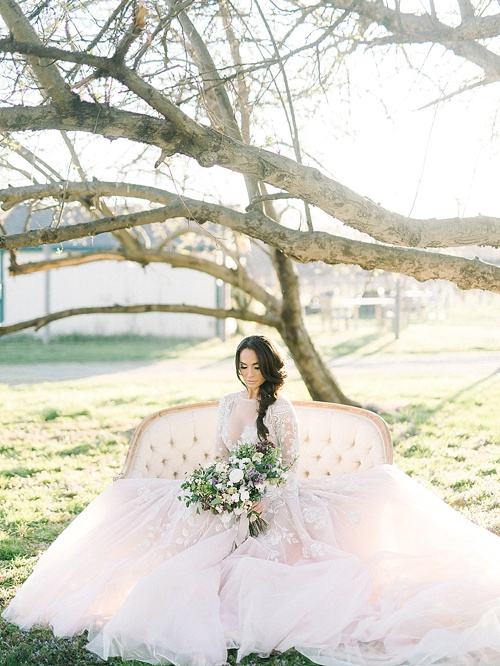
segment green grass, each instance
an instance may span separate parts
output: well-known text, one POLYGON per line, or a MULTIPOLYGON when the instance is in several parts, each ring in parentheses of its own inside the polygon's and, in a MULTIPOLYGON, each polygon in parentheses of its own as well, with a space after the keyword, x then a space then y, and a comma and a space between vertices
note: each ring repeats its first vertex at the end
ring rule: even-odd
MULTIPOLYGON (((3 623, 0 639, 0 666, 101 666, 105 663, 111 666, 143 666, 143 662, 135 661, 124 662, 118 658, 110 658, 105 662, 85 649, 86 635, 68 639, 55 638, 50 632, 40 629, 32 630, 28 632, 22 631, 15 627, 3 623)), ((266 659, 262 659, 250 656, 245 658, 239 663, 243 666, 259 666, 264 664, 268 666, 308 666, 313 662, 292 650, 281 655, 274 655, 266 659)), ((236 666, 236 651, 231 651, 229 655, 228 664, 236 666)))
MULTIPOLYGON (((426 316, 411 319, 402 324, 399 338, 395 339, 391 321, 386 321, 381 329, 373 319, 360 319, 357 325, 351 322, 347 330, 341 323, 334 329, 323 326, 319 314, 307 317, 308 326, 317 344, 327 356, 336 358, 355 355, 368 356, 378 354, 410 354, 483 351, 499 351, 498 332, 500 328, 500 295, 483 293, 479 298, 476 292, 464 293, 447 309, 445 319, 430 319, 426 316)), ((214 346, 213 341, 144 337, 132 335, 112 336, 84 336, 76 334, 56 337, 46 342, 43 337, 24 333, 0 337, 0 364, 44 364, 105 362, 152 362, 182 358, 188 355, 190 359, 208 360, 232 357, 234 345, 232 340, 214 346)), ((254 331, 253 325, 245 324, 242 328, 249 333, 254 331)))
POLYGON ((325 353, 336 357, 357 354, 363 355, 386 354, 410 354, 485 351, 499 351, 500 309, 500 294, 482 294, 479 298, 476 293, 462 293, 459 299, 448 308, 443 319, 430 319, 426 316, 415 317, 402 322, 399 338, 395 339, 391 320, 385 321, 383 327, 379 327, 374 319, 368 320, 359 320, 358 324, 351 322, 347 329, 340 322, 333 330, 322 324, 321 317, 317 315, 310 316, 308 320, 310 329, 325 353))
POLYGON ((95 336, 71 335, 59 336, 47 342, 42 337, 38 337, 28 334, 18 334, 0 338, 0 364, 50 363, 87 362, 141 361, 145 360, 156 361, 174 358, 185 351, 197 346, 198 342, 185 339, 174 339, 136 336, 132 335, 114 336, 95 336))
MULTIPOLYGON (((92 375, 79 379, 32 384, 0 385, 0 403, 2 407, 2 435, 0 442, 0 606, 7 604, 32 569, 37 558, 78 513, 112 481, 114 475, 120 470, 133 429, 146 414, 171 404, 218 398, 221 394, 237 387, 231 360, 235 341, 153 341, 113 338, 108 349, 114 348, 113 360, 144 360, 144 367, 158 368, 156 374, 140 373, 92 375)), ((348 363, 336 373, 344 390, 365 405, 374 405, 390 424, 394 441, 396 465, 438 494, 468 518, 500 535, 500 409, 500 374, 474 369, 463 373, 457 365, 444 373, 438 364, 412 368, 403 375, 382 373, 378 366, 357 374, 348 363)), ((22 631, 0 620, 0 666, 78 666, 103 663, 85 650, 85 637, 55 640, 47 630, 22 631)), ((81 359, 84 350, 92 361, 107 358, 102 340, 77 338, 56 341, 46 347, 23 336, 0 341, 3 362, 10 345, 10 358, 30 363, 81 359)), ((397 353, 437 351, 485 350, 487 333, 470 348, 464 349, 468 333, 461 334, 455 322, 454 337, 445 349, 446 333, 436 332, 427 339, 416 333, 416 324, 404 329, 401 340, 389 342, 382 357, 389 360, 397 353)), ((369 321, 362 332, 316 332, 324 351, 337 357, 342 343, 345 361, 371 356, 387 332, 377 333, 369 321)), ((242 663, 266 666, 288 666, 311 663, 294 652, 259 660, 249 657, 242 663)), ((296 372, 292 369, 287 392, 292 399, 307 399, 307 392, 296 372)), ((122 664, 122 660, 114 659, 109 664, 122 664)))

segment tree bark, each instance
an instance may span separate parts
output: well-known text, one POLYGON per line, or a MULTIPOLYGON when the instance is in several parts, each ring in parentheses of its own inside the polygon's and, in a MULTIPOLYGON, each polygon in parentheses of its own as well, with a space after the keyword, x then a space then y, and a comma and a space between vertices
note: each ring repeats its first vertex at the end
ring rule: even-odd
POLYGON ((277 271, 282 291, 283 301, 279 331, 290 353, 313 400, 332 402, 350 405, 358 405, 342 392, 325 360, 315 346, 309 335, 304 321, 300 299, 299 278, 293 262, 277 249, 274 254, 277 271))
POLYGON ((84 102, 74 103, 71 110, 56 110, 48 106, 34 107, 25 106, 0 109, 0 131, 17 131, 55 129, 89 132, 111 138, 125 138, 145 144, 156 145, 170 155, 178 153, 193 157, 201 166, 208 167, 218 165, 286 191, 321 209, 329 215, 381 242, 407 247, 452 247, 470 245, 500 246, 500 219, 487 216, 478 216, 471 218, 415 219, 389 211, 322 173, 318 169, 299 164, 288 157, 236 141, 220 133, 191 121, 179 122, 177 116, 182 115, 179 109, 167 120, 84 102))
MULTIPOLYGON (((0 10, 12 35, 0 41, 0 51, 25 54, 46 104, 33 108, 22 106, 0 109, 0 131, 30 131, 50 128, 99 134, 109 138, 124 138, 162 150, 157 165, 167 156, 177 154, 193 158, 203 167, 219 166, 245 176, 251 205, 261 201, 265 182, 281 191, 276 196, 288 195, 315 206, 349 226, 373 237, 378 243, 362 242, 314 231, 310 219, 308 234, 280 225, 279 215, 262 213, 264 206, 243 214, 226 207, 165 193, 148 197, 165 207, 116 217, 102 206, 98 209, 106 217, 83 225, 65 226, 0 237, 0 249, 27 247, 107 232, 113 233, 123 245, 123 258, 145 265, 154 260, 182 266, 188 260, 163 250, 167 243, 150 252, 126 229, 178 217, 219 224, 271 246, 282 293, 282 300, 267 292, 263 283, 253 285, 243 263, 236 260, 237 269, 215 265, 191 254, 189 267, 223 279, 263 305, 264 315, 241 309, 226 310, 164 305, 120 306, 68 310, 0 330, 0 335, 29 326, 39 327, 57 319, 92 312, 182 311, 245 319, 276 328, 281 333, 313 398, 352 404, 339 388, 309 336, 302 313, 297 273, 291 259, 303 262, 320 260, 333 264, 343 263, 403 273, 421 280, 440 278, 451 280, 462 288, 480 288, 500 291, 500 268, 484 262, 411 249, 477 245, 500 246, 500 219, 491 217, 439 220, 411 219, 383 208, 312 167, 300 165, 300 151, 296 150, 296 160, 250 145, 249 87, 246 91, 248 67, 270 67, 271 60, 283 67, 283 59, 265 16, 261 14, 274 47, 274 58, 246 66, 239 51, 239 38, 231 27, 231 3, 220 1, 239 89, 243 133, 239 127, 229 94, 231 77, 227 64, 214 49, 215 63, 207 44, 185 12, 190 3, 166 3, 176 10, 186 48, 198 70, 192 81, 200 81, 207 113, 191 118, 190 87, 179 79, 165 86, 168 79, 154 77, 152 65, 161 49, 140 69, 138 59, 129 68, 126 64, 128 49, 144 27, 144 9, 137 10, 134 24, 122 33, 113 57, 100 57, 90 53, 107 31, 103 27, 92 47, 82 39, 75 45, 67 34, 66 48, 44 46, 15 0, 0 0, 0 10), (87 96, 102 103, 83 102, 71 90, 72 76, 62 77, 66 68, 57 66, 60 61, 85 65, 94 72, 74 87, 85 95, 84 81, 110 79, 110 85, 98 86, 101 94, 87 96), (116 108, 119 99, 111 94, 113 79, 135 99, 137 114, 116 108), (181 89, 190 96, 177 103, 168 91, 181 89), (214 126, 204 124, 207 117, 214 126)), ((499 17, 476 17, 470 0, 457 0, 463 21, 453 27, 439 21, 435 13, 408 14, 368 0, 331 0, 307 9, 313 12, 336 6, 343 11, 340 22, 353 11, 362 17, 364 26, 374 23, 385 28, 383 39, 420 42, 431 39, 482 67, 486 80, 500 79, 500 57, 476 39, 480 28, 497 34, 499 17)), ((80 193, 91 196, 87 207, 98 206, 98 197, 111 193, 110 184, 64 183, 56 196, 63 202, 80 193)), ((41 269, 39 263, 11 268, 19 273, 41 269)), ((12 192, 4 191, 5 208, 13 201, 12 192)), ((331 34, 337 23, 329 21, 323 35, 331 34)), ((298 149, 296 121, 291 139, 298 149)), ((289 102, 293 116, 292 96, 285 79, 289 102)), ((115 193, 127 186, 115 183, 115 193)), ((75 259, 62 259, 58 265, 75 259)), ((53 36, 48 40, 60 44, 53 36)))
POLYGON ((261 315, 248 310, 234 309, 213 308, 182 304, 141 304, 139 305, 124 305, 102 306, 75 308, 53 313, 8 326, 0 327, 0 337, 31 328, 38 330, 54 321, 80 315, 97 314, 133 314, 153 312, 196 314, 224 319, 234 318, 257 323, 264 326, 275 327, 279 326, 279 319, 268 315, 261 315))
MULTIPOLYGON (((56 107, 63 107, 70 106, 76 98, 62 77, 55 62, 35 56, 28 56, 28 61, 37 80, 42 97, 52 101, 56 107)), ((1 0, 0 5, 0 13, 10 31, 12 37, 22 42, 30 43, 43 49, 43 44, 17 3, 12 0, 1 0)))
MULTIPOLYGON (((480 260, 411 248, 405 248, 354 240, 319 231, 304 232, 284 227, 263 213, 255 210, 243 213, 215 204, 183 197, 164 191, 163 200, 170 203, 161 208, 57 228, 46 228, 8 236, 0 236, 0 248, 11 250, 51 243, 59 243, 72 239, 140 225, 163 222, 167 219, 185 216, 188 210, 191 218, 202 224, 211 221, 267 244, 299 262, 323 261, 330 264, 343 264, 357 265, 367 270, 378 268, 391 272, 405 274, 421 281, 432 279, 445 279, 453 282, 463 289, 482 289, 500 293, 500 267, 480 260)), ((9 188, 0 192, 0 200, 10 201, 9 188)), ((94 188, 89 187, 89 194, 101 189, 98 182, 94 188)), ((84 187, 74 188, 82 196, 84 187)), ((154 253, 150 253, 150 261, 154 261, 154 253)), ((162 200, 157 193, 155 201, 162 200)), ((123 192, 129 187, 124 183, 123 192)), ((68 194, 72 188, 68 186, 68 194)), ((139 188, 135 196, 139 196, 139 188)))

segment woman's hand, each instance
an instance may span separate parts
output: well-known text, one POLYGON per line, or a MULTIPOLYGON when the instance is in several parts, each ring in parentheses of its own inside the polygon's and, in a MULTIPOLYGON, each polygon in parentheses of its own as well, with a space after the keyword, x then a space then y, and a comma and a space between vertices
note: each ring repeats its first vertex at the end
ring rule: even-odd
POLYGON ((265 510, 265 505, 263 501, 261 500, 262 501, 255 502, 252 506, 250 512, 251 513, 257 513, 261 518, 265 510))

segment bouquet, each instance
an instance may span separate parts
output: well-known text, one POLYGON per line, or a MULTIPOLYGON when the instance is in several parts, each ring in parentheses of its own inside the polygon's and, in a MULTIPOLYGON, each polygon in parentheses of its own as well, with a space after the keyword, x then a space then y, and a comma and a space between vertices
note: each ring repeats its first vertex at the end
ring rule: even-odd
POLYGON ((188 506, 198 504, 197 513, 201 509, 220 515, 224 522, 229 522, 231 516, 241 517, 246 516, 249 522, 249 531, 252 536, 258 535, 267 527, 267 523, 253 507, 259 501, 266 496, 266 489, 273 485, 282 485, 286 480, 288 471, 292 465, 283 466, 279 451, 270 440, 253 443, 241 443, 230 452, 227 460, 217 456, 214 462, 205 467, 200 466, 191 474, 187 476, 180 488, 185 492, 178 498, 188 506))

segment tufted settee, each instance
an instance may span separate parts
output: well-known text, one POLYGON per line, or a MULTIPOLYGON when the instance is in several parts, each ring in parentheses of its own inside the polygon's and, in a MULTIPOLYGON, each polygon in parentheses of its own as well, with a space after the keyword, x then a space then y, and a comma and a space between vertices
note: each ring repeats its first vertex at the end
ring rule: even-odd
MULTIPOLYGON (((304 477, 317 477, 358 472, 385 463, 393 463, 393 451, 391 437, 386 423, 381 417, 367 410, 330 403, 309 401, 305 402, 293 402, 298 418, 300 434, 300 454, 298 464, 298 475, 304 477)), ((138 426, 133 435, 122 471, 116 478, 158 478, 183 479, 187 472, 192 472, 198 465, 207 463, 212 457, 217 418, 218 402, 201 402, 163 409, 145 418, 138 426)))

